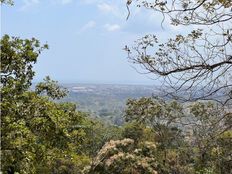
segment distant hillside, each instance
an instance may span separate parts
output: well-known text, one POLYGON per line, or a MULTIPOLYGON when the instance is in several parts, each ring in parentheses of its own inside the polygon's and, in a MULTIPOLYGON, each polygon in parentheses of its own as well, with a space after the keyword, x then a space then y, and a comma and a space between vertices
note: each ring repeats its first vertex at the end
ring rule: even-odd
POLYGON ((128 98, 137 98, 141 97, 150 96, 155 93, 157 93, 154 86, 140 85, 123 85, 101 84, 63 84, 69 91, 69 95, 61 100, 63 101, 74 102, 78 104, 78 109, 80 110, 89 112, 93 117, 99 117, 114 124, 121 125, 123 122, 123 111, 125 107, 125 104, 128 98))

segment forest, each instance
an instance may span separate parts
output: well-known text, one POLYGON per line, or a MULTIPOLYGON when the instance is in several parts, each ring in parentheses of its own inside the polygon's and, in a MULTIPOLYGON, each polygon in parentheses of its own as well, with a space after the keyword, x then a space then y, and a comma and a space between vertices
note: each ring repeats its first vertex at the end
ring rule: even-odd
MULTIPOLYGON (((232 174, 232 53, 232 0, 128 0, 124 3, 128 10, 127 20, 130 16, 132 3, 142 10, 149 10, 163 15, 163 21, 167 21, 173 26, 194 26, 187 36, 180 34, 161 43, 158 36, 149 34, 136 40, 133 44, 125 46, 124 51, 127 59, 133 66, 142 68, 142 73, 147 73, 164 80, 158 96, 154 95, 141 97, 128 98, 121 116, 123 120, 118 124, 109 123, 97 118, 92 117, 89 113, 78 109, 75 102, 68 102, 64 99, 68 94, 68 90, 64 88, 56 81, 47 76, 43 82, 38 83, 32 88, 32 82, 35 75, 34 66, 37 62, 40 55, 49 48, 48 44, 43 44, 36 38, 23 38, 7 35, 2 36, 0 43, 1 47, 1 166, 0 173, 5 174, 124 174, 232 174)), ((14 2, 10 0, 1 0, 1 6, 14 6, 14 2)))

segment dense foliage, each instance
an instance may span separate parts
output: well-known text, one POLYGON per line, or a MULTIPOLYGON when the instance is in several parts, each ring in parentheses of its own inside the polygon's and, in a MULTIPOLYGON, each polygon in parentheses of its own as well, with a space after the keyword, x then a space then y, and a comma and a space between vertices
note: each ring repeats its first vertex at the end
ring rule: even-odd
POLYGON ((112 140, 105 144, 102 148, 97 155, 93 164, 89 168, 91 169, 86 169, 84 170, 89 170, 88 173, 95 173, 95 174, 99 173, 112 174, 110 173, 118 174, 122 173, 127 174, 136 173, 153 174, 157 174, 156 169, 155 171, 156 165, 156 161, 154 153, 156 148, 155 144, 151 142, 147 142, 143 143, 140 147, 136 147, 136 146, 133 139, 125 139, 121 140, 113 141, 112 140))
MULTIPOLYGON (((77 111, 75 104, 69 103, 57 103, 51 100, 65 97, 66 91, 58 86, 56 82, 47 77, 44 82, 38 83, 34 91, 31 90, 32 80, 34 75, 33 66, 42 50, 49 47, 47 45, 41 46, 38 40, 34 39, 22 39, 5 35, 1 40, 1 84, 1 137, 2 169, 3 173, 75 173, 81 170, 85 165, 89 163, 91 158, 95 153, 107 140, 113 138, 108 125, 109 135, 105 137, 105 132, 106 126, 95 120, 90 120, 85 113, 77 111), (94 150, 89 144, 95 144, 94 150), (93 138, 93 132, 97 134, 93 138)), ((116 131, 112 126, 112 130, 116 131)))
MULTIPOLYGON (((105 123, 91 117, 86 113, 78 111, 75 104, 66 102, 57 102, 66 95, 67 91, 59 86, 56 82, 45 76, 44 82, 39 83, 32 90, 32 81, 35 74, 33 67, 42 51, 48 48, 48 45, 41 45, 37 39, 23 39, 6 35, 1 38, 1 162, 1 173, 6 174, 50 173, 55 174, 112 174, 122 173, 127 174, 227 174, 232 173, 232 132, 231 128, 232 122, 232 115, 230 106, 222 105, 216 102, 202 101, 181 103, 177 101, 167 101, 153 97, 144 97, 137 99, 128 99, 124 114, 125 124, 119 127, 105 123)), ((227 21, 231 18, 231 13, 226 10, 232 5, 228 0, 212 1, 207 5, 208 0, 193 1, 206 10, 208 15, 214 6, 226 9, 225 17, 227 21)), ((183 7, 189 10, 178 11, 176 15, 181 19, 175 24, 188 24, 192 22, 201 23, 201 18, 186 19, 182 21, 182 14, 191 9, 186 8, 193 3, 186 0, 187 6, 183 7)), ((171 13, 165 3, 158 1, 153 6, 145 1, 142 2, 145 7, 157 10, 157 6, 165 14, 171 13)), ((175 44, 180 45, 189 41, 181 36, 177 36, 175 43, 170 45, 174 41, 170 40, 167 46, 173 49, 177 49, 175 44)), ((209 16, 204 20, 204 24, 211 25, 215 19, 221 19, 219 14, 213 11, 213 17, 209 16)), ((148 69, 154 66, 151 57, 143 56, 141 60, 144 65, 149 65, 148 69)), ((187 38, 196 41, 201 35, 201 31, 197 30, 191 33, 187 38)), ((164 54, 165 49, 162 48, 158 55, 169 56, 164 54)), ((208 73, 208 68, 204 64, 200 67, 208 73)), ((230 58, 225 64, 231 64, 230 54, 224 58, 230 58)), ((0 0, 1 3, 12 3, 12 1, 0 0)), ((229 31, 224 37, 232 37, 229 31)), ((227 43, 226 47, 230 46, 231 40, 227 43)), ((156 65, 163 63, 160 59, 156 65)), ((141 41, 147 41, 148 37, 141 41)), ((152 46, 148 41, 148 46, 152 46)), ((231 99, 229 95, 228 101, 231 99)))
MULTIPOLYGON (((127 106, 125 117, 128 122, 135 121, 143 125, 152 130, 155 138, 151 140, 157 143, 157 152, 159 168, 156 169, 161 173, 206 173, 206 171, 210 171, 213 173, 231 173, 231 146, 229 149, 227 143, 231 141, 231 116, 232 116, 230 111, 221 109, 218 105, 208 102, 201 102, 185 104, 181 104, 174 101, 172 102, 164 102, 164 101, 152 98, 142 98, 138 100, 129 100, 127 106)), ((137 125, 134 132, 137 132, 138 127, 137 125)), ((138 138, 142 135, 138 134, 138 138)))

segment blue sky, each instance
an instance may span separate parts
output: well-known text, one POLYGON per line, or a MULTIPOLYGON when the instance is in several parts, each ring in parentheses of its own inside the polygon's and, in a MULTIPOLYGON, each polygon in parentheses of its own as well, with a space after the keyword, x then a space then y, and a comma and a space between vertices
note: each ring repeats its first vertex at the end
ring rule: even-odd
POLYGON ((135 40, 144 35, 150 33, 158 35, 161 39, 165 40, 169 36, 175 33, 180 29, 168 26, 163 29, 161 27, 161 16, 150 11, 136 8, 132 6, 130 19, 126 22, 127 10, 125 4, 125 0, 35 0, 15 0, 15 4, 13 7, 3 6, 1 10, 2 25, 1 30, 1 34, 7 34, 24 38, 29 38, 34 37, 38 39, 43 43, 48 43, 50 48, 41 54, 35 67, 36 73, 35 81, 41 81, 46 75, 50 75, 54 79, 60 82, 95 83, 114 83, 137 84, 154 84, 159 82, 152 80, 146 76, 138 73, 132 68, 132 64, 128 62, 126 53, 122 50, 125 45, 132 45, 135 40))

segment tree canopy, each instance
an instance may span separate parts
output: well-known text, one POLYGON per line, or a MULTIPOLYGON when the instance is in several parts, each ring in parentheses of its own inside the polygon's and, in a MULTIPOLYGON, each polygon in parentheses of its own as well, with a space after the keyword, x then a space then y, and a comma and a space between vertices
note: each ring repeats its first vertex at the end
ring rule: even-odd
MULTIPOLYGON (((77 110, 75 103, 56 102, 66 96, 68 91, 60 86, 48 76, 34 87, 32 83, 35 73, 33 67, 42 51, 48 49, 48 44, 42 45, 36 38, 26 39, 5 35, 0 39, 1 53, 1 153, 1 172, 5 174, 51 173, 56 174, 74 174, 78 173, 85 174, 140 174, 226 174, 232 173, 231 153, 232 127, 232 116, 230 104, 232 98, 231 85, 232 47, 231 22, 232 16, 231 12, 232 4, 230 0, 178 0, 134 1, 128 0, 127 7, 136 2, 138 7, 142 7, 163 14, 165 20, 169 19, 172 25, 191 26, 204 26, 203 28, 195 29, 187 34, 178 34, 175 38, 171 38, 165 43, 160 43, 158 37, 154 35, 147 35, 135 42, 135 46, 127 47, 128 57, 133 63, 141 65, 149 73, 163 77, 168 88, 164 92, 169 96, 181 98, 187 101, 203 99, 209 101, 184 102, 162 99, 153 96, 127 100, 124 116, 125 124, 120 127, 104 123, 100 120, 91 118, 88 114, 77 110), (211 99, 218 102, 210 102, 211 99)), ((12 0, 1 0, 0 3, 13 4, 12 0)))
MULTIPOLYGON (((64 91, 53 81, 48 77, 46 78, 44 83, 39 83, 34 92, 31 88, 32 82, 35 73, 32 68, 42 50, 43 50, 49 47, 46 45, 40 46, 39 41, 33 38, 24 40, 16 37, 12 37, 5 35, 1 40, 1 56, 2 60, 1 65, 1 78, 1 135, 2 171, 5 173, 37 173, 37 170, 43 170, 39 166, 48 165, 49 162, 53 162, 62 155, 72 156, 77 159, 82 157, 82 153, 76 154, 72 152, 78 150, 81 142, 84 140, 85 133, 83 130, 69 129, 76 124, 85 124, 85 114, 80 112, 76 112, 76 106, 70 103, 65 103, 59 104, 52 101, 48 98, 57 99, 65 95, 64 91), (46 89, 46 95, 40 95, 46 89)), ((76 163, 71 165, 78 166, 78 163, 76 163)))
POLYGON ((163 19, 175 26, 181 26, 188 31, 187 27, 196 27, 190 33, 186 34, 180 33, 173 38, 167 39, 167 42, 163 43, 159 42, 159 38, 155 35, 151 34, 147 35, 136 41, 134 46, 126 47, 129 60, 133 63, 141 66, 145 71, 145 73, 149 73, 161 78, 164 82, 165 91, 164 93, 172 97, 177 97, 186 101, 190 101, 202 99, 209 100, 215 100, 224 105, 229 104, 232 98, 231 91, 232 83, 231 85, 232 47, 232 28, 231 30, 232 13, 231 9, 232 5, 230 0, 196 0, 192 1, 188 0, 168 1, 159 0, 155 1, 134 1, 138 7, 144 7, 149 10, 152 10, 163 15, 163 19))

